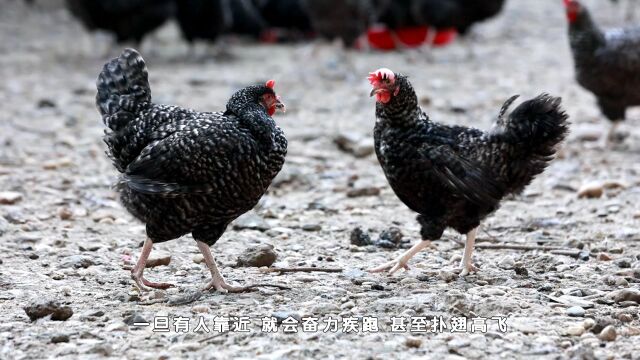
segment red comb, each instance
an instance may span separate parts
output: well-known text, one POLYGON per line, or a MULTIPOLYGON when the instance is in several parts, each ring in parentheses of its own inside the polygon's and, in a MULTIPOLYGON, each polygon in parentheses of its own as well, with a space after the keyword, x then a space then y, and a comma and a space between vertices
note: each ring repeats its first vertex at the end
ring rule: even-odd
POLYGON ((273 89, 275 85, 275 80, 271 79, 273 80, 268 80, 265 85, 269 88, 273 89))
POLYGON ((563 0, 563 1, 565 5, 570 5, 568 4, 572 3, 572 0, 563 0))
POLYGON ((386 68, 381 68, 373 72, 369 73, 368 79, 371 84, 373 85, 377 82, 387 79, 393 83, 395 80, 395 74, 390 69, 386 68))

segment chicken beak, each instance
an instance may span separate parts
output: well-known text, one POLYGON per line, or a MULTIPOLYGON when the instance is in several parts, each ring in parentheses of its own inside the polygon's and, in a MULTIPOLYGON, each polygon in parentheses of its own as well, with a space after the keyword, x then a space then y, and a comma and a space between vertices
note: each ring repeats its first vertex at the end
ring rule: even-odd
POLYGON ((284 113, 286 112, 286 108, 284 102, 283 104, 279 98, 277 98, 276 101, 275 105, 274 105, 276 109, 282 111, 282 113, 284 113))
POLYGON ((370 93, 370 97, 372 97, 378 93, 378 92, 382 90, 379 88, 373 88, 370 93))

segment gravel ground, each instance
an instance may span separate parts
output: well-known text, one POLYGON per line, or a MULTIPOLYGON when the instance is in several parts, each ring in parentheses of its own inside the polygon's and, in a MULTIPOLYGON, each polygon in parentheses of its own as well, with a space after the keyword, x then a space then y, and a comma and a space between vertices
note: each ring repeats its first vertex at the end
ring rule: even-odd
MULTIPOLYGON (((637 110, 620 129, 629 136, 611 151, 603 151, 597 138, 608 129, 591 96, 574 83, 561 1, 511 1, 500 18, 477 27, 470 39, 430 52, 336 54, 332 45, 261 46, 230 42, 227 47, 232 60, 185 61, 186 46, 177 40, 175 26, 169 25, 144 43, 141 50, 147 60, 154 100, 207 111, 222 110, 231 92, 245 85, 274 78, 289 111, 276 119, 290 139, 287 165, 255 212, 230 228, 212 250, 228 280, 239 283, 266 282, 289 286, 289 290, 266 288, 243 294, 198 293, 197 288, 209 279, 194 242, 186 238, 155 246, 151 257, 169 263, 147 270, 148 278, 177 283, 177 288, 140 295, 133 287, 128 270, 144 239, 144 228, 119 205, 110 187, 117 175, 103 153, 102 126, 94 106, 95 79, 103 63, 118 53, 103 36, 89 35, 53 2, 27 9, 21 2, 3 2, 0 14, 0 144, 0 315, 0 358, 246 358, 272 359, 321 358, 617 358, 640 359, 640 185, 640 134, 637 110), (371 151, 374 104, 368 96, 367 72, 382 66, 409 74, 427 112, 438 121, 489 128, 503 101, 515 93, 527 99, 544 91, 561 96, 573 124, 571 135, 553 165, 520 196, 503 201, 502 208, 484 222, 478 247, 518 245, 536 250, 479 248, 474 255, 481 272, 461 280, 454 272, 462 254, 461 236, 451 232, 411 260, 412 270, 391 276, 365 273, 370 266, 393 258, 420 238, 416 218, 391 192, 371 151), (262 244, 272 244, 277 267, 341 268, 339 273, 268 273, 257 267, 235 267, 238 258, 247 248, 262 244), (224 332, 225 317, 248 319, 247 331, 224 332), (404 236, 397 249, 393 241, 378 241, 381 232, 396 226, 404 236), (351 233, 359 227, 372 238, 373 245, 358 246, 350 243, 351 233), (295 321, 313 324, 309 317, 319 318, 319 330, 290 332, 295 321), (467 331, 451 333, 454 317, 468 319, 467 331), (408 329, 391 329, 392 317, 408 319, 408 329), (261 331, 273 318, 282 323, 275 334, 261 331), (329 319, 341 320, 337 331, 326 329, 329 319), (434 318, 443 320, 446 329, 430 329, 434 318), (152 331, 159 328, 168 317, 170 332, 152 331), (194 331, 200 320, 209 328, 194 331), (190 317, 189 330, 179 327, 190 317), (379 331, 369 327, 376 317, 379 331), (426 318, 428 332, 420 331, 426 318)), ((624 8, 602 0, 586 1, 601 24, 622 23, 624 8)))

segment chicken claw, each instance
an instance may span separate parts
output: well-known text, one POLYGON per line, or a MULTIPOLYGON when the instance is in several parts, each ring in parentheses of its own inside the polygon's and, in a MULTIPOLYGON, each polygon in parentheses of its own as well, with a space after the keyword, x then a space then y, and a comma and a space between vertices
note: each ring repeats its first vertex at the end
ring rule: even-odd
POLYGON ((389 269, 389 274, 393 274, 401 268, 403 268, 408 271, 410 268, 407 264, 412 257, 423 249, 427 247, 433 247, 430 241, 426 240, 423 240, 412 247, 395 260, 386 263, 382 265, 368 270, 369 272, 376 273, 389 269))
POLYGON ((168 283, 156 283, 146 280, 143 275, 147 260, 149 256, 153 245, 153 241, 149 238, 147 238, 144 243, 141 254, 136 264, 131 271, 131 277, 134 281, 137 288, 141 291, 149 291, 153 288, 158 289, 166 289, 175 286, 175 285, 168 283))
POLYGON ((471 273, 475 273, 480 270, 472 263, 470 262, 466 264, 461 262, 462 270, 459 275, 460 277, 464 277, 470 274, 471 273))
POLYGON ((408 259, 404 260, 402 256, 397 259, 390 261, 379 266, 368 270, 369 272, 374 273, 378 273, 383 272, 387 269, 390 275, 394 273, 401 268, 403 268, 406 270, 410 270, 410 267, 407 265, 408 259))
POLYGON ((165 289, 170 288, 175 286, 174 284, 166 283, 157 283, 149 281, 144 278, 140 272, 134 272, 135 268, 132 270, 131 277, 135 283, 137 288, 141 291, 150 291, 153 289, 165 289))

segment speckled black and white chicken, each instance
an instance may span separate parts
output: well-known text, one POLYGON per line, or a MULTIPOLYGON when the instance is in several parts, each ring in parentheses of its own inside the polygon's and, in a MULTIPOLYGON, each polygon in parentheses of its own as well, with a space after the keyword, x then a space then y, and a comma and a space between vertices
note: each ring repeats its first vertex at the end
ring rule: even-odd
POLYGON ((287 148, 287 142, 283 133, 271 117, 278 108, 284 110, 284 106, 274 91, 274 80, 262 85, 248 86, 234 93, 228 101, 224 112, 200 112, 175 106, 156 104, 152 102, 146 65, 139 53, 128 48, 119 57, 108 62, 98 77, 96 103, 104 123, 107 127, 105 139, 113 164, 122 175, 117 187, 123 204, 129 212, 146 224, 147 237, 140 257, 132 272, 132 277, 140 289, 165 288, 172 285, 164 283, 153 283, 143 278, 145 264, 153 244, 175 239, 188 233, 192 234, 212 275, 212 280, 204 288, 222 291, 234 291, 243 289, 227 284, 218 270, 209 247, 220 238, 229 223, 255 206, 283 165, 287 148))
POLYGON ((627 107, 640 106, 640 27, 632 27, 621 29, 602 30, 594 22, 586 7, 576 0, 564 0, 569 24, 569 38, 574 61, 577 82, 583 87, 593 93, 603 114, 612 124, 608 135, 605 140, 609 142, 614 137, 616 126, 625 119, 627 107))
POLYGON ((477 229, 483 219, 498 208, 501 200, 507 195, 520 193, 538 174, 542 173, 555 154, 557 145, 565 138, 568 130, 567 116, 560 106, 560 99, 544 94, 522 103, 507 117, 505 113, 517 96, 512 97, 503 106, 494 128, 487 132, 468 127, 443 125, 432 121, 419 106, 416 94, 407 77, 383 68, 370 74, 369 80, 373 87, 371 95, 376 97, 376 122, 374 130, 375 151, 389 184, 401 201, 418 214, 422 241, 396 259, 371 270, 377 273, 389 269, 392 273, 401 268, 408 268, 407 261, 417 253, 430 245, 430 241, 439 239, 447 227, 466 235, 461 276, 477 270, 471 261, 477 229))

